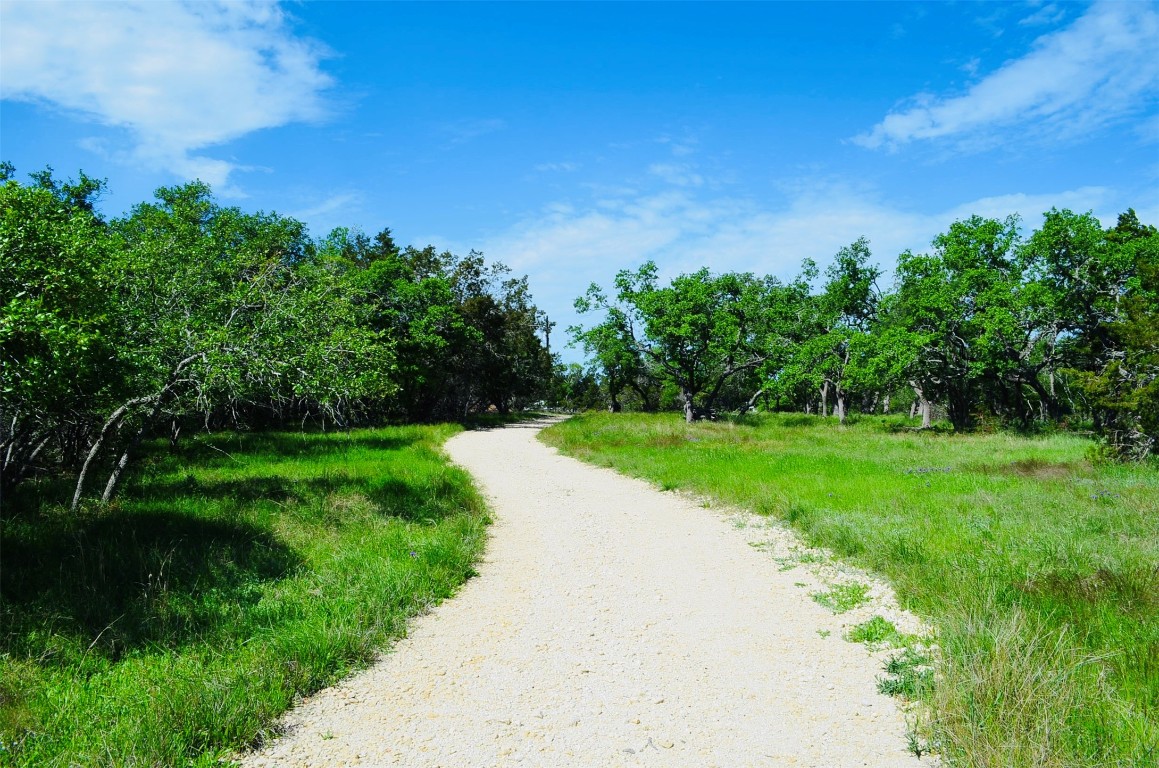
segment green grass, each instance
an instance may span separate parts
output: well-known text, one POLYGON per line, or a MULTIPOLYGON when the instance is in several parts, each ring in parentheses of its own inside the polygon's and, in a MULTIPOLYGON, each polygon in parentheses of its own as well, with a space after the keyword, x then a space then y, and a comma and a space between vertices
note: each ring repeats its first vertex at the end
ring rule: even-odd
POLYGON ((954 766, 1151 766, 1159 760, 1159 473, 1154 466, 1091 466, 1084 458, 1090 442, 1066 433, 1032 437, 1004 434, 953 435, 903 430, 904 419, 863 418, 845 428, 815 416, 775 415, 687 426, 675 415, 589 414, 545 430, 542 439, 579 458, 650 480, 662 488, 680 489, 787 520, 810 545, 822 546, 891 580, 904 606, 927 618, 935 627, 941 648, 936 686, 917 686, 932 715, 927 738, 954 766))
POLYGON ((448 465, 439 446, 458 426, 392 428, 332 434, 268 434, 200 436, 173 455, 156 445, 118 500, 107 506, 92 504, 73 516, 57 502, 68 489, 41 485, 5 501, 0 580, 0 766, 127 766, 212 765, 230 750, 255 744, 268 735, 275 718, 296 700, 363 666, 405 629, 405 620, 450 595, 470 574, 483 543, 487 519, 483 503, 464 472, 448 465))

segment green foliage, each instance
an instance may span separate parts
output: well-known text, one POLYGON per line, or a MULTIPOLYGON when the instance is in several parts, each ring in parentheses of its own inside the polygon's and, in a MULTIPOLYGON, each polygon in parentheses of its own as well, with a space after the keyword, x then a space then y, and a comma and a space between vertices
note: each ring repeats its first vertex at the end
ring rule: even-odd
POLYGON ((1076 338, 1072 356, 1075 367, 1070 371, 1095 417, 1097 427, 1105 442, 1105 455, 1116 458, 1141 459, 1150 454, 1159 438, 1159 230, 1139 223, 1132 210, 1120 216, 1116 228, 1106 233, 1104 250, 1111 265, 1095 264, 1105 272, 1090 279, 1097 287, 1087 299, 1090 309, 1085 316, 1075 308, 1067 307, 1089 323, 1076 338))
POLYGON ((207 186, 197 183, 157 190, 155 201, 138 205, 123 219, 103 221, 93 205, 103 185, 82 175, 78 182, 58 183, 49 170, 32 174, 33 184, 20 185, 7 164, 0 195, 0 485, 10 493, 31 473, 75 477, 72 507, 78 509, 93 475, 103 475, 102 501, 109 501, 142 440, 166 426, 174 443, 187 427, 240 428, 312 423, 348 425, 464 416, 493 406, 502 413, 542 396, 551 380, 552 361, 539 336, 548 323, 532 303, 525 277, 516 280, 503 265, 487 265, 478 252, 462 258, 428 249, 397 248, 386 229, 373 240, 342 229, 315 243, 300 222, 272 213, 250 213, 217 204, 207 186))
POLYGON ((879 616, 874 616, 869 620, 851 628, 846 636, 850 642, 863 643, 871 645, 879 645, 883 644, 897 646, 906 644, 908 638, 901 634, 891 622, 879 616))
POLYGON ((830 610, 836 614, 844 613, 865 603, 868 599, 868 587, 860 583, 840 583, 823 592, 814 593, 812 597, 814 601, 830 610))
POLYGON ((775 305, 784 290, 775 280, 741 273, 712 274, 706 269, 674 278, 668 286, 660 286, 656 264, 648 262, 634 272, 623 270, 615 277, 616 299, 610 302, 597 285, 591 286, 586 296, 577 301, 579 311, 605 311, 605 321, 586 331, 579 327, 571 329, 573 338, 594 354, 611 383, 610 390, 618 393, 624 385, 654 375, 677 390, 688 422, 713 412, 718 396, 733 377, 753 371, 770 357, 769 345, 774 338, 767 326, 777 315, 775 305))
POLYGON ((1090 766, 1147 764, 1159 734, 1159 473, 1149 464, 1091 466, 1083 458, 1090 441, 1066 432, 1029 436, 1005 433, 967 435, 883 429, 884 419, 866 417, 841 429, 825 429, 819 416, 751 415, 742 421, 686 424, 674 416, 586 414, 545 430, 543 439, 580 458, 713 500, 782 516, 812 545, 825 547, 889 578, 903 605, 923 615, 936 629, 940 647, 937 686, 918 695, 933 711, 931 742, 963 765, 1090 766))
POLYGON ((0 479, 7 490, 14 487, 60 431, 65 430, 75 411, 112 399, 120 382, 115 303, 109 292, 106 265, 115 258, 116 246, 106 226, 92 211, 90 199, 100 191, 100 184, 83 176, 78 184, 56 185, 42 175, 40 184, 24 186, 11 179, 0 185, 0 418, 0 479))
POLYGON ((77 515, 67 512, 67 488, 56 503, 33 502, 5 505, 3 524, 4 567, 0 573, 0 764, 18 766, 207 764, 270 733, 276 717, 298 699, 368 663, 389 642, 403 633, 406 619, 448 596, 470 574, 484 539, 485 510, 466 473, 448 465, 439 448, 454 427, 396 428, 329 434, 219 434, 190 440, 174 455, 156 443, 145 446, 144 467, 116 503, 77 515))
POLYGON ((932 687, 934 682, 933 659, 928 655, 906 647, 900 654, 893 657, 886 663, 884 676, 878 680, 878 689, 882 694, 910 699, 914 699, 928 692, 932 687))

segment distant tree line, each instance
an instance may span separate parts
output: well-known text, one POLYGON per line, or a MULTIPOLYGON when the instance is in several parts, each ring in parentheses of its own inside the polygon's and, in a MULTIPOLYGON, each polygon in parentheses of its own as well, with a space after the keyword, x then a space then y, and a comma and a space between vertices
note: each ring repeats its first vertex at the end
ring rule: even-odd
POLYGON ((655 263, 618 273, 611 293, 594 284, 575 304, 580 313, 596 315, 596 323, 569 328, 573 341, 585 350, 590 365, 565 371, 566 391, 592 404, 597 392, 611 410, 681 408, 688 422, 720 411, 799 410, 844 420, 849 412, 880 413, 906 407, 929 428, 935 409, 958 431, 986 422, 1028 428, 1050 423, 1087 423, 1103 440, 1104 450, 1117 458, 1141 458, 1151 453, 1159 436, 1159 232, 1128 210, 1108 230, 1090 213, 1051 209, 1039 229, 1024 237, 1017 217, 958 220, 934 239, 929 253, 901 253, 888 291, 881 288, 882 270, 873 264, 868 242, 863 238, 840 250, 822 276, 814 262, 805 261, 800 276, 788 283, 747 273, 712 274, 707 268, 661 285, 655 263))
POLYGON ((293 218, 221 206, 201 182, 163 189, 122 218, 106 219, 94 208, 103 184, 82 174, 78 181, 60 182, 48 171, 31 174, 31 184, 16 182, 10 163, 0 168, 0 494, 38 472, 74 477, 73 507, 90 491, 108 500, 142 440, 162 433, 175 443, 186 430, 315 424, 344 426, 388 421, 452 418, 487 409, 506 411, 543 396, 550 386, 554 363, 542 340, 547 318, 533 305, 526 280, 473 252, 464 257, 396 245, 387 229, 372 238, 342 228, 317 241, 293 218))

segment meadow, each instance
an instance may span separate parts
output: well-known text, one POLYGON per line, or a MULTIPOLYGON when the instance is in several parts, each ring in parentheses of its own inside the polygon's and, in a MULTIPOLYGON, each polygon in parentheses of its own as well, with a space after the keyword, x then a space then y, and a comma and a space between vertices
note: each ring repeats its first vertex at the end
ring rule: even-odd
MULTIPOLYGON (((992 768, 1150 766, 1159 761, 1159 470, 1153 465, 1115 465, 1088 461, 1090 440, 1064 431, 1035 436, 1006 433, 966 434, 912 429, 908 419, 858 416, 841 425, 812 415, 765 415, 730 421, 685 423, 676 415, 590 413, 551 427, 540 438, 570 455, 651 481, 664 490, 681 490, 781 519, 798 531, 806 542, 888 578, 904 606, 924 617, 935 631, 935 673, 905 683, 906 655, 882 672, 882 689, 917 699, 912 748, 937 750, 950 765, 992 768)), ((862 639, 888 638, 889 627, 861 627, 862 639)))
POLYGON ((198 435, 173 451, 164 443, 152 444, 122 493, 109 505, 89 504, 73 515, 67 511, 68 483, 32 482, 4 501, 0 584, 0 766, 205 766, 272 735, 277 716, 299 699, 366 665, 405 630, 405 621, 449 596, 470 575, 483 544, 488 513, 466 474, 448 464, 440 447, 460 426, 402 427, 323 434, 279 433, 198 435))

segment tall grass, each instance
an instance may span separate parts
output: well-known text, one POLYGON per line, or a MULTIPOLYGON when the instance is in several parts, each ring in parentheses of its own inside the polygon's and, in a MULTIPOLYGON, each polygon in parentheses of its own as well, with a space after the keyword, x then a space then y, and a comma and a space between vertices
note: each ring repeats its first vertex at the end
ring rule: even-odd
POLYGON ((68 514, 62 491, 43 484, 5 502, 0 580, 0 764, 16 766, 114 765, 118 766, 211 765, 230 750, 258 743, 269 734, 274 719, 299 697, 323 687, 371 660, 390 640, 404 633, 406 619, 448 596, 469 575, 484 540, 485 510, 466 474, 448 465, 439 447, 457 426, 395 428, 334 434, 270 434, 201 436, 174 455, 157 445, 119 501, 68 514))
POLYGON ((952 435, 905 431, 900 419, 864 418, 844 428, 818 417, 771 415, 730 423, 685 424, 674 416, 590 414, 545 430, 543 439, 580 458, 653 481, 661 487, 684 489, 787 520, 812 544, 824 546, 891 579, 903 603, 929 619, 938 629, 942 655, 936 684, 923 692, 933 714, 927 735, 952 764, 962 766, 1151 766, 1159 763, 1159 473, 1154 466, 1092 466, 1083 459, 1089 442, 1070 434, 1029 437, 1008 434, 952 435))

